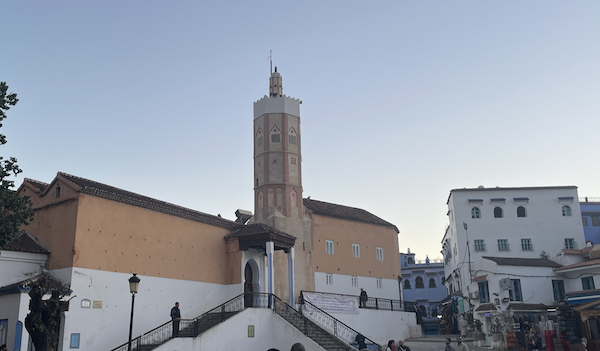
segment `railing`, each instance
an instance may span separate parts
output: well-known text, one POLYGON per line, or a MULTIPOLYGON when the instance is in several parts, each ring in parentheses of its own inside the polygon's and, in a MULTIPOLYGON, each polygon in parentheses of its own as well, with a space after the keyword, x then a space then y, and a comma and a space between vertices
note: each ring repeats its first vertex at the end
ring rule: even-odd
MULTIPOLYGON (((360 308, 381 310, 398 311, 403 311, 402 305, 402 301, 398 300, 386 299, 382 298, 368 297, 367 301, 358 305, 360 308)), ((320 294, 326 295, 349 296, 354 297, 360 301, 358 296, 354 295, 330 293, 318 292, 320 294)), ((302 293, 316 293, 313 291, 301 291, 301 301, 302 299, 302 293)))
MULTIPOLYGON (((182 319, 179 324, 179 337, 195 337, 217 324, 229 318, 247 307, 264 308, 271 308, 271 303, 272 299, 269 299, 269 294, 253 293, 255 294, 242 294, 235 297, 216 307, 196 318, 192 319, 182 319)), ((157 347, 169 340, 173 337, 173 324, 171 320, 156 328, 139 336, 131 341, 131 350, 151 349, 151 346, 157 347)), ((128 342, 126 342, 111 351, 128 351, 128 342)))
POLYGON ((363 335, 327 313, 318 307, 306 300, 302 300, 300 310, 302 315, 305 316, 313 322, 347 344, 349 344, 358 349, 358 343, 359 335, 363 337, 366 345, 369 350, 380 350, 381 346, 372 340, 363 336, 363 335))
POLYGON ((600 202, 600 197, 579 197, 579 202, 600 202))

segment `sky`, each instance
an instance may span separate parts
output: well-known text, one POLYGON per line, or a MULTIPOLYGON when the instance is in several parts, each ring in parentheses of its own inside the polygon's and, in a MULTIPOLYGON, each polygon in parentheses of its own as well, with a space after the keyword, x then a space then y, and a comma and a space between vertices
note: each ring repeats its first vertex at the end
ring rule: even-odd
POLYGON ((491 187, 577 185, 580 196, 600 197, 600 163, 596 162, 600 124, 600 3, 596 0, 571 2, 548 0, 508 1, 455 0, 451 1, 187 1, 29 1, 4 2, 1 13, 3 34, 0 50, 0 77, 19 98, 0 131, 9 138, 0 155, 17 157, 24 173, 15 180, 19 185, 24 177, 49 182, 61 171, 232 220, 237 208, 253 210, 253 170, 252 147, 253 103, 268 93, 269 50, 283 78, 284 94, 301 99, 303 197, 362 208, 398 226, 400 252, 415 252, 418 259, 441 257, 441 240, 448 222, 446 202, 450 189, 482 186, 491 187))

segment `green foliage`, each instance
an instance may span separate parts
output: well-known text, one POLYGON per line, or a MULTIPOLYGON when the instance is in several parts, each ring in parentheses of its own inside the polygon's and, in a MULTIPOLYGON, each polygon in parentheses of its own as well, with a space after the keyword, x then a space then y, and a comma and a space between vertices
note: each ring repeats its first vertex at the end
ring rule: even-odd
MULTIPOLYGON (((29 223, 32 219, 33 213, 31 200, 27 197, 21 197, 13 190, 14 182, 11 178, 23 172, 17 164, 17 159, 13 157, 6 159, 0 155, 0 249, 18 237, 19 229, 21 225, 29 223)), ((15 106, 18 101, 16 93, 7 94, 8 86, 5 82, 0 82, 0 129, 2 126, 2 122, 7 116, 5 111, 9 110, 11 106, 15 106)), ((7 143, 6 136, 0 133, 0 146, 7 143)))

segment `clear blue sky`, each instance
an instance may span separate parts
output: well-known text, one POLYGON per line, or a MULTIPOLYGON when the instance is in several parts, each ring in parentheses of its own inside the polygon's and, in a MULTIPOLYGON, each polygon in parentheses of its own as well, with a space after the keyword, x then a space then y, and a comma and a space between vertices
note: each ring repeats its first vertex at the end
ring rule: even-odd
POLYGON ((272 1, 206 2, 183 1, 13 1, 3 3, 1 13, 3 36, 0 52, 0 81, 6 81, 21 101, 11 109, 1 131, 9 138, 0 155, 17 157, 25 173, 21 176, 49 182, 59 170, 230 219, 237 208, 253 210, 252 103, 267 94, 269 68, 267 58, 270 49, 284 81, 284 93, 302 100, 302 117, 304 197, 363 208, 399 226, 401 252, 409 248, 420 258, 440 256, 440 241, 447 223, 445 203, 450 189, 479 186, 578 185, 580 196, 600 196, 599 136, 600 126, 600 1, 562 1, 272 1))

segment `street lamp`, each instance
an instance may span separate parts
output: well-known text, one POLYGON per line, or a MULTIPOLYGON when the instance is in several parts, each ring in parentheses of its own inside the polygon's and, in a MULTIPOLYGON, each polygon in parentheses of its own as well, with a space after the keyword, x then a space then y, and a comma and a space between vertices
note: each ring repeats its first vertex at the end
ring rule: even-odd
POLYGON ((140 279, 135 272, 133 275, 129 280, 130 291, 132 295, 131 315, 130 319, 129 338, 128 347, 128 351, 131 351, 132 329, 133 325, 134 306, 135 296, 136 292, 137 293, 139 286, 140 279))

